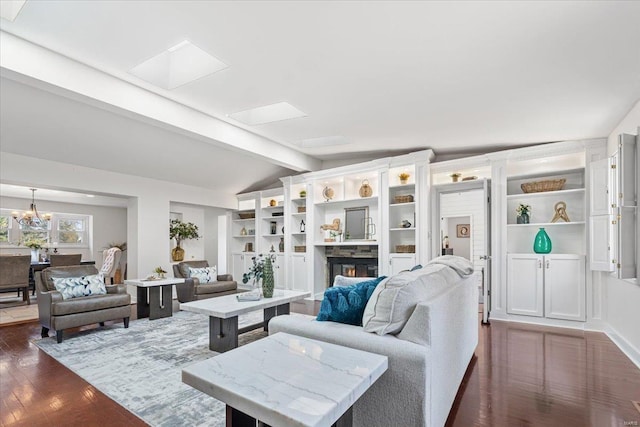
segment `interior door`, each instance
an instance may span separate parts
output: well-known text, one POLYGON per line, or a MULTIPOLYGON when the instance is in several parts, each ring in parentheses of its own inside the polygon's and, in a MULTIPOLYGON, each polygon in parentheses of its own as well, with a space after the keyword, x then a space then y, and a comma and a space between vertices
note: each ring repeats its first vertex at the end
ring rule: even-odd
POLYGON ((486 179, 483 186, 485 203, 484 205, 485 213, 484 217, 485 221, 485 232, 484 249, 485 253, 478 256, 485 261, 485 265, 482 274, 482 297, 483 307, 482 324, 489 324, 489 317, 491 309, 491 266, 492 262, 491 251, 491 219, 490 182, 486 179))

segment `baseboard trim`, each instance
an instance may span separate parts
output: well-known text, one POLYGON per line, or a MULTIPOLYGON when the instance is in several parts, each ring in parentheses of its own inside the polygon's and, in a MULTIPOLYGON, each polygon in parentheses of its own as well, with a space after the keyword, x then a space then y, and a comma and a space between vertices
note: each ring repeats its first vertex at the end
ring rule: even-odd
POLYGON ((640 370, 640 351, 632 345, 623 337, 612 328, 610 327, 604 332, 616 345, 640 370))

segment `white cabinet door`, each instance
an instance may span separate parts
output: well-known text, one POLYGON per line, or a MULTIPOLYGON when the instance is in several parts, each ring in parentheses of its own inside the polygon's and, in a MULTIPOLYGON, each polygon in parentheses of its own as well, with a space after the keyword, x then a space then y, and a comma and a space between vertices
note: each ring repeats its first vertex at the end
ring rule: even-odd
POLYGON ((278 254, 276 256, 276 260, 273 266, 274 276, 274 282, 275 288, 281 289, 285 289, 285 274, 284 255, 278 254))
POLYGON ((614 221, 614 217, 610 215, 599 215, 590 217, 590 228, 589 232, 590 238, 589 254, 590 258, 590 269, 596 271, 614 271, 616 264, 615 258, 615 253, 612 249, 612 233, 616 233, 614 221))
POLYGON ((507 313, 512 314, 535 316, 542 317, 544 305, 543 296, 543 256, 532 254, 509 254, 507 258, 507 313))
POLYGON ((568 255, 556 254, 544 256, 544 272, 545 317, 557 319, 585 321, 586 296, 585 283, 585 261, 583 255, 568 255))
POLYGON ((232 269, 233 279, 237 282, 239 286, 242 286, 242 275, 249 270, 245 270, 245 261, 246 255, 239 253, 233 253, 232 256, 232 269))
POLYGON ((390 255, 390 272, 389 276, 397 274, 402 271, 411 269, 416 265, 415 258, 415 254, 403 255, 390 255))
POLYGON ((611 167, 613 162, 612 158, 607 158, 595 162, 591 162, 590 167, 589 185, 590 213, 591 216, 600 215, 609 215, 615 201, 615 194, 612 193, 610 186, 611 167))
POLYGON ((311 286, 308 282, 307 275, 307 270, 306 255, 291 255, 292 277, 292 283, 291 283, 293 290, 303 291, 307 291, 311 290, 311 286))

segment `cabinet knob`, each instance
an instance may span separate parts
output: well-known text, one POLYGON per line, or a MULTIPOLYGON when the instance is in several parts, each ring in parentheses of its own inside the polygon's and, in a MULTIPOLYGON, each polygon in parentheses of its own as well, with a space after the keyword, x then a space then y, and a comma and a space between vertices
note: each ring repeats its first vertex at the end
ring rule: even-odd
POLYGON ((538 260, 538 268, 542 268, 542 261, 540 260, 538 260))
POLYGON ((546 269, 549 269, 550 267, 550 261, 548 260, 546 260, 546 269))

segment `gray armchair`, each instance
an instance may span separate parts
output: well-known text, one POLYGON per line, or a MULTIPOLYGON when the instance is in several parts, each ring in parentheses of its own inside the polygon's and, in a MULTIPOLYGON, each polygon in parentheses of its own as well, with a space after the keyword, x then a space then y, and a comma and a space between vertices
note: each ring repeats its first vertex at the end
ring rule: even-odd
POLYGON ((15 256, 9 255, 0 256, 0 292, 3 292, 7 290, 15 291, 17 289, 22 289, 23 301, 30 305, 29 289, 30 255, 19 255, 15 256))
POLYGON ((198 268, 209 267, 208 261, 204 260, 199 261, 187 261, 172 265, 175 278, 185 278, 185 283, 176 285, 177 296, 180 303, 237 293, 237 283, 230 274, 218 275, 216 282, 204 283, 200 283, 198 279, 189 277, 189 267, 198 268))
POLYGON ((61 293, 57 291, 53 283, 52 277, 79 277, 99 273, 93 265, 80 265, 82 266, 52 267, 36 273, 36 286, 39 317, 42 328, 42 338, 47 337, 50 328, 55 330, 58 343, 62 342, 64 329, 98 323, 103 327, 105 321, 123 318, 124 327, 128 329, 131 310, 131 297, 126 291, 126 285, 106 285, 107 294, 78 297, 64 300, 61 293))

